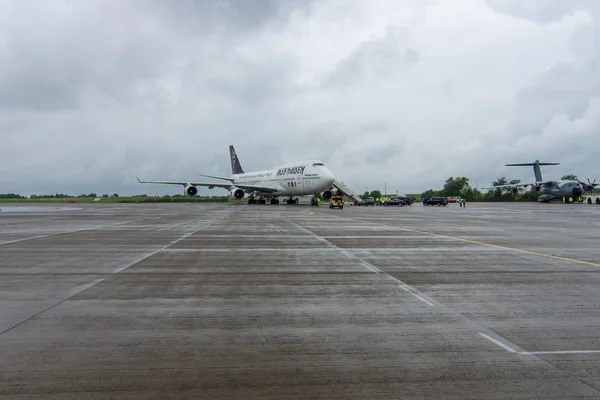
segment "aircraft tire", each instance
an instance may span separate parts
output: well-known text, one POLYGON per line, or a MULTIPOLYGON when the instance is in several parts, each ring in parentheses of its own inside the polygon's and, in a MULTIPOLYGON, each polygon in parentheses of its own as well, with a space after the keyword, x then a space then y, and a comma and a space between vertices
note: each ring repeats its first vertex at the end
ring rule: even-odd
POLYGON ((599 205, 600 205, 600 197, 597 197, 595 203, 599 205))
POLYGON ((587 199, 587 203, 590 204, 592 204, 592 200, 589 196, 587 199))

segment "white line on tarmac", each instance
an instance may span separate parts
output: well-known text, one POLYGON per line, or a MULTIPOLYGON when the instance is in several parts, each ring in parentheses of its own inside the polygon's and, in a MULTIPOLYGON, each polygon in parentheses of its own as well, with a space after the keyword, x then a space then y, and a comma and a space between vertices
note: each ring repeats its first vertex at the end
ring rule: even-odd
POLYGON ((3 245, 17 243, 26 241, 31 240, 47 238, 57 236, 66 235, 70 234, 84 232, 82 231, 98 230, 106 228, 115 227, 139 221, 144 218, 134 220, 95 226, 90 227, 80 228, 68 231, 58 232, 17 239, 1 242, 0 241, 0 246, 3 245))
POLYGON ((479 332, 479 335, 483 337, 506 350, 511 353, 523 355, 550 355, 554 354, 558 355, 563 354, 596 354, 600 353, 600 350, 577 350, 551 351, 534 351, 530 352, 526 351, 517 351, 511 347, 497 339, 495 339, 485 333, 479 332))
MULTIPOLYGON (((0 332, 0 336, 29 321, 39 316, 68 301, 88 289, 123 271, 140 262, 179 242, 184 240, 199 231, 225 218, 225 215, 212 220, 206 221, 202 221, 202 225, 198 228, 195 226, 190 231, 183 234, 183 235, 167 244, 141 256, 106 275, 89 283, 80 285, 75 289, 79 289, 78 291, 70 290, 69 296, 59 301, 53 305, 35 314, 0 332)), ((104 227, 100 227, 97 229, 101 229, 104 227)), ((178 226, 181 224, 174 224, 178 226)))
POLYGON ((335 249, 350 259, 360 262, 361 265, 377 274, 385 276, 399 283, 399 287, 423 302, 433 307, 435 306, 433 302, 427 300, 425 295, 420 292, 415 288, 398 279, 357 256, 346 250, 338 246, 321 236, 315 233, 284 216, 282 216, 300 229, 305 232, 326 244, 331 248, 335 249))
POLYGON ((416 289, 415 289, 411 286, 404 283, 399 286, 399 287, 410 294, 414 296, 423 302, 433 307, 435 305, 434 304, 423 297, 419 294, 421 292, 415 292, 416 289))
MULTIPOLYGON (((501 347, 511 353, 517 353, 517 351, 509 346, 496 339, 495 339, 484 333, 480 332, 478 334, 485 338, 497 345, 501 347)), ((519 352, 519 354, 529 354, 531 353, 523 352, 519 352)))
POLYGON ((541 355, 546 354, 589 354, 600 353, 600 350, 574 350, 572 351, 541 351, 529 352, 529 354, 541 355))

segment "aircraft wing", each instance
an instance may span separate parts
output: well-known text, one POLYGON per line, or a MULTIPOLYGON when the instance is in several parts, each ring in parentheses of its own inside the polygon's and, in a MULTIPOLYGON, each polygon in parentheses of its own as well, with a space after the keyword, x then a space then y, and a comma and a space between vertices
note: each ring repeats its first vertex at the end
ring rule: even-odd
POLYGON ((143 181, 136 177, 139 183, 146 183, 163 184, 180 185, 184 186, 188 185, 199 186, 205 186, 211 188, 216 187, 228 189, 233 185, 230 183, 214 183, 198 182, 164 181, 143 181))
POLYGON ((335 180, 333 184, 334 187, 345 194, 346 195, 352 198, 355 202, 359 202, 363 200, 355 194, 355 193, 348 188, 343 185, 340 181, 336 180, 335 180))
POLYGON ((488 189, 507 188, 512 188, 525 187, 529 186, 536 185, 536 183, 520 183, 518 184, 512 184, 493 186, 487 187, 483 187, 480 189, 488 189))
POLYGON ((244 185, 235 185, 231 183, 218 183, 196 182, 191 181, 187 182, 177 181, 143 181, 136 177, 139 183, 167 184, 176 185, 184 185, 203 186, 211 188, 217 187, 222 188, 229 190, 234 187, 242 189, 246 191, 254 191, 266 193, 270 193, 278 191, 279 189, 275 187, 266 186, 244 185))

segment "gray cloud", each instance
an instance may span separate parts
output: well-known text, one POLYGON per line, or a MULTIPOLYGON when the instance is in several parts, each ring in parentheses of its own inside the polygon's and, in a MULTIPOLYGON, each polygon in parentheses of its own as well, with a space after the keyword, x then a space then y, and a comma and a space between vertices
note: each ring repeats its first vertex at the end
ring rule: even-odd
POLYGON ((597 105, 600 94, 600 50, 595 44, 599 38, 599 16, 600 4, 595 1, 582 0, 569 2, 533 1, 501 1, 489 0, 488 4, 498 11, 517 17, 540 23, 549 23, 559 21, 578 12, 586 13, 590 19, 588 23, 575 29, 565 41, 571 56, 571 60, 557 62, 552 65, 536 79, 516 94, 516 112, 508 125, 510 134, 506 136, 505 147, 513 150, 518 154, 524 154, 523 149, 528 147, 531 160, 546 157, 555 161, 567 160, 567 166, 591 174, 598 171, 590 170, 589 150, 600 146, 600 140, 596 134, 600 113, 597 105))
POLYGON ((401 74, 407 66, 418 61, 419 57, 417 51, 406 44, 409 35, 406 29, 388 26, 383 37, 369 40, 362 43, 347 57, 337 63, 336 69, 325 78, 325 86, 347 86, 364 79, 373 80, 380 80, 387 79, 396 74, 401 74))
POLYGON ((540 0, 486 0, 487 4, 493 9, 498 12, 508 14, 512 16, 529 20, 541 23, 547 23, 557 21, 564 17, 572 14, 579 9, 586 9, 594 6, 595 0, 550 1, 540 0))

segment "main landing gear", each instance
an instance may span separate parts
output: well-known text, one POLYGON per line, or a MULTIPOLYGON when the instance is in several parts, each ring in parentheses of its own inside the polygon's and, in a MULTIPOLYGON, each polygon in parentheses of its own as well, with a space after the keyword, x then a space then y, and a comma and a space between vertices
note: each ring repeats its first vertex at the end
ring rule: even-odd
MULTIPOLYGON (((251 195, 248 199, 248 204, 265 204, 267 203, 267 199, 265 197, 261 196, 257 198, 253 195, 251 195)), ((270 204, 279 204, 279 199, 276 197, 271 197, 269 200, 270 204)))
MULTIPOLYGON (((257 199, 257 196, 251 195, 248 199, 248 204, 265 204, 267 203, 267 199, 265 197, 261 196, 260 195, 257 199)), ((278 197, 271 197, 268 199, 269 203, 273 205, 280 204, 280 201, 278 197)), ((299 198, 295 198, 291 197, 287 199, 286 200, 286 204, 297 204, 299 198)))
POLYGON ((251 195, 248 200, 248 204, 266 204, 266 199, 263 197, 262 196, 257 199, 256 200, 255 196, 251 195))

